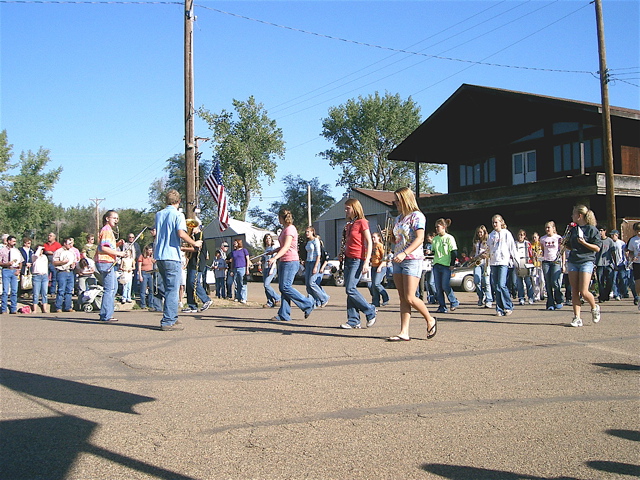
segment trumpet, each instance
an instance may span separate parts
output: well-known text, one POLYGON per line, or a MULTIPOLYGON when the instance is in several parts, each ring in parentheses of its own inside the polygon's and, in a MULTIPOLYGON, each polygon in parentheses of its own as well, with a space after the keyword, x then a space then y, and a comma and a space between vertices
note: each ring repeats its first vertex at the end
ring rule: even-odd
POLYGON ((554 262, 558 262, 562 258, 565 253, 569 240, 572 228, 578 224, 571 222, 567 226, 560 242, 561 247, 559 249, 554 262))

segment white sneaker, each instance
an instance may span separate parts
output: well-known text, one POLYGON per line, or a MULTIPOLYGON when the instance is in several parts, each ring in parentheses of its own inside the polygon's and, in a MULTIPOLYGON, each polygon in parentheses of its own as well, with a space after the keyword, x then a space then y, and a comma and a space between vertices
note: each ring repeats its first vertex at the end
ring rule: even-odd
POLYGON ((376 321, 376 317, 375 316, 369 320, 368 319, 366 324, 368 328, 373 326, 374 325, 376 321))
POLYGON ((361 325, 360 324, 356 325, 353 326, 348 323, 345 323, 340 325, 340 328, 347 329, 360 329, 361 327, 361 325))
POLYGON ((600 320, 601 315, 600 314, 600 306, 596 304, 595 308, 591 310, 592 315, 592 319, 593 323, 598 323, 600 320))
POLYGON ((211 306, 212 302, 210 299, 209 301, 205 302, 202 306, 200 311, 202 312, 205 311, 211 306))
POLYGON ((532 305, 534 304, 534 300, 533 299, 529 299, 528 302, 531 306, 532 305))
POLYGON ((582 327, 583 325, 583 324, 582 320, 578 317, 574 317, 574 318, 570 325, 573 327, 582 327))

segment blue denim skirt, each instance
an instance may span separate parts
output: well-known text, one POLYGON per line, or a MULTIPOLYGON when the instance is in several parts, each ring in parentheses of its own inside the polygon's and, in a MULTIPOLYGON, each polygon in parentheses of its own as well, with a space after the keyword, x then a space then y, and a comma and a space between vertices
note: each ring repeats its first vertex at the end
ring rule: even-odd
POLYGON ((423 261, 422 259, 410 259, 401 261, 400 263, 393 262, 393 274, 399 274, 421 278, 423 261))

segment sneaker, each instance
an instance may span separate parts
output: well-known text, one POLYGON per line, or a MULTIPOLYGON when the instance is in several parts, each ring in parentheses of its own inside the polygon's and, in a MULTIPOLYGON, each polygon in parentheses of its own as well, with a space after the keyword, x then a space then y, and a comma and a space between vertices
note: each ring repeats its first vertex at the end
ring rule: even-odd
POLYGON ((113 323, 119 321, 115 318, 111 318, 107 320, 104 320, 105 323, 113 323))
POLYGON ((324 308, 329 302, 329 300, 328 298, 325 302, 320 304, 319 306, 320 308, 324 308))
POLYGON ((570 325, 573 327, 582 327, 583 325, 583 324, 582 320, 578 317, 574 317, 574 318, 570 325))
POLYGON ((501 311, 497 311, 496 313, 496 317, 497 316, 501 317, 505 315, 505 313, 501 311))
POLYGON ((484 305, 485 307, 486 308, 492 308, 492 302, 488 302, 484 305))
POLYGON ((240 300, 239 304, 240 303, 246 305, 247 303, 247 301, 245 300, 240 300))
POLYGON ((600 320, 600 309, 599 305, 595 305, 597 306, 591 311, 592 315, 592 319, 593 323, 598 323, 600 320))
POLYGON ((384 307, 388 305, 389 304, 389 300, 385 301, 384 301, 381 306, 384 307))
POLYGON ((375 324, 376 320, 376 316, 375 316, 368 320, 366 324, 368 328, 373 326, 375 324))
POLYGON ((534 300, 533 299, 529 299, 528 302, 531 306, 532 305, 534 304, 534 300))
POLYGON ((621 301, 621 297, 620 296, 616 296, 615 299, 617 301, 621 301))
POLYGON ((520 305, 525 305, 525 301, 524 299, 520 299, 519 302, 520 305))
POLYGON ((274 305, 267 303, 265 304, 263 304, 263 308, 273 308, 274 306, 274 305))
POLYGON ((162 325, 160 329, 162 330, 160 331, 179 331, 184 330, 184 326, 182 325, 177 322, 171 325, 162 325))
POLYGON ((347 329, 360 329, 361 327, 361 325, 360 324, 354 325, 352 325, 348 323, 345 323, 340 325, 340 328, 347 329))
POLYGON ((555 306, 555 310, 559 310, 563 308, 564 305, 561 303, 556 305, 555 306))
POLYGON ((182 313, 197 313, 198 311, 197 309, 185 308, 182 311, 182 313))
POLYGON ((554 311, 556 308, 554 306, 550 306, 545 309, 549 311, 554 311))
POLYGON ((200 310, 201 312, 205 311, 211 306, 212 302, 213 301, 209 300, 203 304, 200 310))
POLYGON ((514 312, 511 310, 505 310, 504 314, 506 315, 504 316, 508 316, 512 314, 514 312))

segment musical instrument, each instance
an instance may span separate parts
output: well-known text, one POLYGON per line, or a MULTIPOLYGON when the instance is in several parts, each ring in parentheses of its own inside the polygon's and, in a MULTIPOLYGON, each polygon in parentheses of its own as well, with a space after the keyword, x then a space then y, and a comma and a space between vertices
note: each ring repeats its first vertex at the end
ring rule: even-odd
POLYGON ((473 257, 468 261, 471 263, 475 266, 477 266, 481 265, 483 261, 487 259, 489 255, 488 254, 487 252, 486 252, 479 255, 473 257))
MULTIPOLYGON (((197 227, 201 226, 201 222, 198 218, 194 219, 189 218, 191 219, 186 219, 187 230, 187 234, 195 240, 197 240, 193 234, 193 230, 197 227)), ((193 255, 194 251, 190 250, 185 250, 185 256, 188 262, 190 260, 192 255, 193 255)), ((187 242, 183 242, 181 246, 184 247, 193 248, 187 242)), ((201 237, 202 233, 203 232, 199 232, 201 237)))
POLYGON ((386 218, 384 231, 378 224, 378 231, 381 237, 383 245, 384 252, 383 257, 386 261, 388 255, 391 250, 394 241, 393 234, 393 221, 392 217, 388 216, 386 218))
POLYGON ((567 226, 560 242, 561 247, 559 249, 554 262, 558 262, 564 255, 567 248, 572 228, 578 225, 574 222, 570 222, 567 226))

